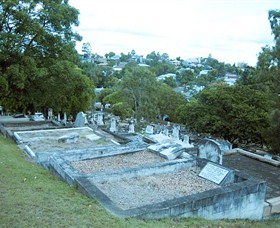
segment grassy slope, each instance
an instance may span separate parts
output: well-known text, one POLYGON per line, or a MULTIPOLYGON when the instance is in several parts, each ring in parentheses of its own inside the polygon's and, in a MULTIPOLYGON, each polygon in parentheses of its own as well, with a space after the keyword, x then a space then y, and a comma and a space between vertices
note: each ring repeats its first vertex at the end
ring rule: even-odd
POLYGON ((151 220, 142 220, 133 218, 125 219, 118 218, 111 215, 99 205, 97 201, 91 199, 80 193, 74 188, 69 187, 67 184, 55 177, 46 170, 29 161, 22 151, 12 142, 4 138, 0 134, 0 227, 98 227, 269 227, 280 227, 280 221, 274 220, 254 222, 243 220, 235 220, 209 221, 202 219, 173 219, 151 220))

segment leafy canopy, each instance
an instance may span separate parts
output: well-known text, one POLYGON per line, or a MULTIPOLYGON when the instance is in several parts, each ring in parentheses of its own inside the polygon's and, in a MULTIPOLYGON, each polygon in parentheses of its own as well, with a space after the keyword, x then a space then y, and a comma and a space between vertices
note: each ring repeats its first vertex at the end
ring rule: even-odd
MULTIPOLYGON (((67 98, 70 94, 77 97, 77 99, 84 98, 86 99, 85 103, 89 103, 94 95, 84 96, 81 91, 77 92, 77 86, 88 94, 92 93, 93 85, 75 69, 79 61, 79 57, 74 47, 76 41, 82 38, 72 30, 72 26, 78 26, 78 11, 69 5, 67 0, 59 0, 51 1, 41 0, 37 1, 29 0, 0 0, 0 102, 7 109, 14 112, 22 112, 39 110, 43 110, 49 107, 53 108, 56 112, 66 110, 70 112, 75 111, 71 108, 78 105, 70 104, 74 99, 67 99, 67 103, 61 102, 61 97, 67 98), (78 86, 75 81, 81 81, 81 85, 78 86)), ((82 105, 76 109, 83 109, 85 105, 82 105)))

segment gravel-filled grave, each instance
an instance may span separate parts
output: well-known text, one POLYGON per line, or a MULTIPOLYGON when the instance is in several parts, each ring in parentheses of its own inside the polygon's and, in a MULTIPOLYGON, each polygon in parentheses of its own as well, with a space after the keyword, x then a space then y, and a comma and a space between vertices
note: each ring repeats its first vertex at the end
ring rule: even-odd
POLYGON ((155 163, 166 161, 166 159, 159 156, 154 153, 144 150, 144 151, 129 153, 118 155, 107 157, 91 159, 92 160, 73 161, 69 164, 73 165, 71 166, 80 172, 85 173, 92 173, 100 171, 107 171, 115 169, 124 168, 128 168, 139 166, 139 165, 155 163))
POLYGON ((24 142, 28 144, 31 149, 34 153, 45 151, 43 152, 62 151, 64 152, 68 150, 87 148, 93 148, 97 146, 109 146, 116 145, 110 140, 114 138, 108 134, 104 137, 97 136, 93 130, 89 128, 85 127, 86 128, 70 128, 50 130, 46 130, 18 132, 17 133, 24 142), (66 143, 58 142, 58 138, 64 135, 72 134, 70 133, 75 133, 79 134, 79 138, 77 142, 73 143, 66 143), (95 136, 94 140, 90 140, 89 136, 95 136))
POLYGON ((124 210, 130 209, 174 199, 180 197, 202 192, 219 187, 219 185, 198 176, 201 168, 193 167, 187 170, 183 170, 176 172, 152 175, 150 176, 139 176, 131 178, 122 178, 122 179, 106 181, 107 180, 97 181, 92 182, 119 207, 124 210))

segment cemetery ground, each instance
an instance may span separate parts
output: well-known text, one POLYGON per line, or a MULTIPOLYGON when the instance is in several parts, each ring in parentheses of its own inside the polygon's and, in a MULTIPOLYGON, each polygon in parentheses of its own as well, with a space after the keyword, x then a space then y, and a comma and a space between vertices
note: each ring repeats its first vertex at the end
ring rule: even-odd
POLYGON ((280 227, 280 220, 263 220, 259 221, 239 220, 219 220, 209 221, 204 219, 182 218, 174 218, 155 220, 145 220, 133 218, 119 218, 112 215, 108 212, 95 200, 89 198, 78 191, 75 187, 71 187, 66 183, 60 180, 45 169, 39 166, 33 162, 17 147, 15 143, 5 138, 1 135, 0 138, 0 227, 280 227))

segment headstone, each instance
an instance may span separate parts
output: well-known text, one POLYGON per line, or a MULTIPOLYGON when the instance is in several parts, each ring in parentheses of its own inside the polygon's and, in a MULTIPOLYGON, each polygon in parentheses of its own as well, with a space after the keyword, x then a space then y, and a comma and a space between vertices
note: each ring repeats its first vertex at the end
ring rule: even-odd
POLYGON ((129 126, 128 134, 129 133, 135 133, 135 129, 133 128, 135 128, 134 123, 131 123, 129 126))
POLYGON ((167 127, 165 129, 164 127, 163 133, 164 135, 169 136, 169 131, 167 127))
POLYGON ((193 147, 193 144, 191 143, 190 142, 189 136, 188 135, 184 135, 183 141, 186 146, 189 147, 193 147))
POLYGON ((97 125, 100 126, 104 126, 103 115, 103 113, 98 113, 97 116, 97 125))
POLYGON ((61 143, 73 143, 77 142, 79 138, 79 134, 75 132, 68 134, 62 136, 58 138, 58 142, 61 143))
POLYGON ((218 144, 215 140, 209 139, 203 139, 198 142, 198 156, 199 158, 203 158, 219 164, 222 164, 222 152, 219 146, 219 142, 218 144))
POLYGON ((64 113, 64 117, 62 122, 64 126, 65 125, 66 127, 67 121, 67 115, 65 111, 64 113))
POLYGON ((93 120, 97 123, 98 115, 96 112, 93 116, 93 120))
POLYGON ((52 108, 48 108, 48 119, 52 119, 53 109, 52 108))
POLYGON ((219 185, 224 185, 224 184, 233 182, 234 178, 234 174, 231 170, 216 164, 209 162, 204 166, 204 167, 199 174, 199 176, 211 181, 219 185))
POLYGON ((61 121, 60 114, 61 113, 58 113, 57 120, 59 123, 61 121))
POLYGON ((74 124, 74 127, 84 127, 87 122, 86 117, 86 116, 83 112, 79 112, 76 117, 74 124))
POLYGON ((179 126, 174 126, 173 129, 172 135, 175 140, 179 140, 179 126))
POLYGON ((112 119, 111 117, 110 130, 112 132, 117 132, 117 122, 115 117, 113 117, 112 119))
POLYGON ((153 131, 153 126, 149 125, 146 127, 145 133, 148 134, 153 134, 154 132, 153 133, 154 129, 153 131))

